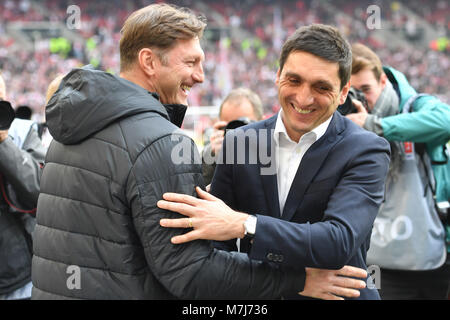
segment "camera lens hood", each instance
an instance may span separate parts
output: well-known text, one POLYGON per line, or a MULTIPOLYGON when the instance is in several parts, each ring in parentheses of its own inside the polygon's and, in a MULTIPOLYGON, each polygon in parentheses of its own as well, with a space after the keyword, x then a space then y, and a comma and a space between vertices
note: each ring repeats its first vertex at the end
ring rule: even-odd
POLYGON ((10 127, 15 117, 15 113, 14 110, 11 105, 10 102, 4 100, 0 100, 0 131, 8 130, 10 127))

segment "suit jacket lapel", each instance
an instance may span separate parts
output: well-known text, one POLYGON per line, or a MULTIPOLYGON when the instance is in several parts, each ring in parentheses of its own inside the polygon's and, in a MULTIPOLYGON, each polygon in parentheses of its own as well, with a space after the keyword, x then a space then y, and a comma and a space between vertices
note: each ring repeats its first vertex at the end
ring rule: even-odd
POLYGON ((296 210, 302 201, 306 190, 327 157, 328 153, 341 138, 339 134, 345 128, 342 117, 336 111, 325 134, 309 148, 303 157, 288 194, 284 208, 282 218, 284 220, 291 220, 296 210))
MULTIPOLYGON (((268 210, 269 215, 278 218, 280 217, 280 210, 279 203, 277 182, 276 167, 274 174, 261 174, 262 168, 276 165, 277 164, 272 162, 276 160, 275 154, 270 154, 271 163, 267 165, 262 165, 260 160, 258 161, 259 165, 259 172, 261 179, 266 199, 268 210)), ((262 130, 268 130, 267 135, 267 147, 268 153, 272 153, 273 133, 275 126, 278 114, 265 121, 265 128, 262 130)), ((258 134, 258 140, 260 137, 258 134)))

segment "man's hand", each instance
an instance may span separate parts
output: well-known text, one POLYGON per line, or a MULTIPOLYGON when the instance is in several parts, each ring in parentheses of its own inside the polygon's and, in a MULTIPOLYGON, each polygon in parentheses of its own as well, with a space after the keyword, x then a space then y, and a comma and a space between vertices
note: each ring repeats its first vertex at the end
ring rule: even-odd
POLYGON ((331 270, 311 268, 306 268, 306 277, 304 290, 298 294, 299 295, 328 300, 345 300, 341 297, 355 298, 359 297, 360 293, 359 289, 362 289, 366 287, 365 281, 349 278, 352 277, 360 278, 365 280, 367 277, 367 272, 363 269, 350 266, 345 266, 339 270, 331 270))
POLYGON ((199 239, 223 241, 238 238, 243 238, 245 231, 243 225, 248 216, 247 214, 234 211, 221 200, 197 187, 196 188, 197 193, 201 199, 191 196, 182 194, 170 193, 165 193, 163 196, 164 200, 158 201, 157 206, 162 209, 177 212, 189 218, 171 219, 160 219, 160 225, 164 227, 175 228, 193 228, 194 230, 182 235, 176 236, 171 239, 172 243, 179 244, 199 239))
POLYGON ((0 143, 2 143, 8 136, 8 130, 3 130, 5 131, 0 131, 0 143))
POLYGON ((357 113, 353 113, 346 115, 346 117, 354 122, 361 127, 363 127, 367 117, 368 113, 360 101, 353 99, 352 98, 352 102, 356 109, 357 109, 357 113))
POLYGON ((219 129, 222 128, 227 125, 227 122, 223 121, 217 121, 213 126, 214 129, 210 137, 210 143, 211 149, 214 155, 216 155, 220 152, 224 138, 224 134, 225 134, 224 130, 219 129))

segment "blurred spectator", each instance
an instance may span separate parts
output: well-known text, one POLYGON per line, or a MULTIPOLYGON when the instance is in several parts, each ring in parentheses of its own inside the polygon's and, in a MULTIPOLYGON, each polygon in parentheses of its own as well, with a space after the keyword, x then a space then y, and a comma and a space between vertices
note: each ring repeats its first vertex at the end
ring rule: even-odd
POLYGON ((233 127, 241 126, 249 123, 253 121, 258 121, 263 119, 263 110, 261 101, 258 95, 252 91, 246 88, 239 88, 231 91, 221 104, 219 112, 219 121, 214 124, 209 139, 209 143, 205 145, 202 154, 202 171, 206 186, 211 183, 215 168, 217 157, 221 149, 225 131, 232 122, 234 123, 233 127))
MULTIPOLYGON (((45 120, 45 112, 44 114, 44 118, 43 122, 39 123, 38 126, 38 132, 39 136, 41 139, 44 146, 48 148, 53 138, 50 133, 48 129, 48 127, 45 120)), ((56 91, 57 91, 64 76, 65 75, 58 75, 50 84, 48 87, 46 94, 46 105, 47 105, 49 101, 56 91)))

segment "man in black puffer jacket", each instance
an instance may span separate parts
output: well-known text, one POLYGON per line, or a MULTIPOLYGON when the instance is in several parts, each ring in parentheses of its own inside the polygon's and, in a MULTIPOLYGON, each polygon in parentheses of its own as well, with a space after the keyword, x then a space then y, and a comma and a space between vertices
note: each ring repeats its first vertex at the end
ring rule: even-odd
POLYGON ((88 68, 76 69, 65 76, 59 88, 47 105, 46 112, 48 127, 54 139, 49 148, 42 180, 37 212, 32 273, 34 299, 166 299, 179 298, 202 299, 278 298, 289 293, 296 293, 304 289, 305 274, 297 270, 284 270, 271 265, 251 260, 244 254, 218 251, 207 241, 196 241, 182 246, 170 244, 171 237, 184 233, 183 229, 167 230, 159 225, 160 218, 181 217, 176 213, 159 209, 155 203, 168 191, 194 195, 196 186, 203 186, 200 157, 193 141, 179 130, 186 108, 188 91, 194 85, 203 81, 202 63, 204 55, 199 43, 205 24, 191 13, 166 5, 152 5, 136 12, 128 18, 122 30, 121 49, 121 77, 88 68), (175 164, 171 154, 182 141, 188 141, 192 158, 184 164, 175 164))

